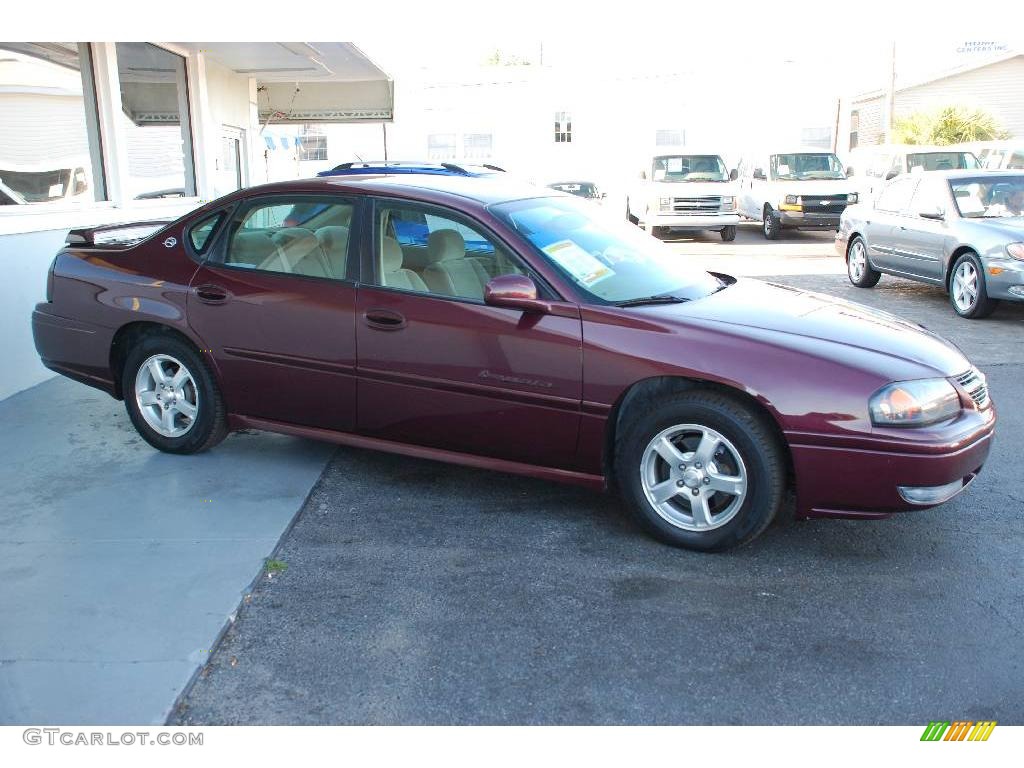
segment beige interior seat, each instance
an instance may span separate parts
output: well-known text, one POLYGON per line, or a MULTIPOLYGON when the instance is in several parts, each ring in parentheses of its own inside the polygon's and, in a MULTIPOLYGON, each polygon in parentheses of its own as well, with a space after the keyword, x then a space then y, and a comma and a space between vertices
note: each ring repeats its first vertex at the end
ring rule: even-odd
POLYGON ((288 270, 283 263, 283 254, 266 232, 255 232, 239 231, 232 240, 228 256, 227 263, 264 269, 273 269, 277 271, 290 271, 290 264, 288 270), (275 266, 265 266, 270 264, 275 266))
POLYGON ((381 265, 382 269, 382 284, 385 286, 421 292, 428 292, 428 288, 421 277, 411 270, 403 268, 403 253, 397 240, 387 236, 383 236, 382 243, 381 265))
POLYGON ((346 276, 349 235, 350 231, 347 226, 323 226, 316 230, 315 235, 320 245, 326 260, 331 277, 342 279, 346 276))
POLYGON ((283 253, 284 260, 288 266, 287 272, 312 276, 326 277, 331 276, 329 264, 318 239, 309 229, 294 227, 277 230, 271 238, 283 253))
POLYGON ((427 251, 428 265, 423 271, 423 278, 431 292, 443 295, 482 299, 485 286, 489 277, 483 267, 473 259, 466 258, 464 237, 454 229, 442 229, 429 233, 427 251))

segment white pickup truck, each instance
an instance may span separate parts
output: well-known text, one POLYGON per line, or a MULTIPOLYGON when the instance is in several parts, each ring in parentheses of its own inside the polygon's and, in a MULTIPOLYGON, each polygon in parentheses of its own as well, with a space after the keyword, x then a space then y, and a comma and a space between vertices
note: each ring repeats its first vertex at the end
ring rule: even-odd
POLYGON ((743 157, 739 167, 740 184, 739 197, 740 213, 745 217, 762 223, 763 234, 768 239, 776 239, 783 229, 839 230, 840 216, 846 207, 859 201, 855 183, 848 179, 837 156, 830 151, 814 148, 801 148, 777 153, 756 153, 743 157))
POLYGON ((675 152, 658 153, 648 158, 638 180, 632 184, 627 194, 626 207, 627 219, 657 236, 671 230, 717 230, 724 241, 734 241, 739 217, 737 211, 735 172, 730 174, 720 155, 712 153, 696 153, 683 149, 675 152))

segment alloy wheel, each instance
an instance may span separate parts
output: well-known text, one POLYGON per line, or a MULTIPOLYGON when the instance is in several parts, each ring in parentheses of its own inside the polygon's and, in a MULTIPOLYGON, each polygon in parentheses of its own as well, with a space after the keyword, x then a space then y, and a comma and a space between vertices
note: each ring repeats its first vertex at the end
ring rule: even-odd
POLYGON ((849 274, 852 281, 857 282, 861 281, 865 273, 867 266, 866 252, 863 244, 859 239, 851 246, 848 267, 849 274))
POLYGON ((972 262, 964 259, 954 273, 952 290, 953 300, 958 310, 965 312, 969 312, 976 302, 978 297, 978 274, 972 262))
POLYGON ((139 368, 135 380, 135 396, 139 411, 149 426, 160 435, 170 438, 178 438, 188 433, 195 424, 198 413, 199 400, 198 389, 190 371, 176 358, 163 354, 150 356, 139 368))
POLYGON ((658 515, 670 524, 683 530, 701 532, 716 529, 728 523, 739 511, 746 497, 748 488, 746 467, 741 455, 734 445, 719 432, 702 425, 682 424, 663 430, 650 441, 642 456, 640 469, 642 486, 647 499, 658 515))

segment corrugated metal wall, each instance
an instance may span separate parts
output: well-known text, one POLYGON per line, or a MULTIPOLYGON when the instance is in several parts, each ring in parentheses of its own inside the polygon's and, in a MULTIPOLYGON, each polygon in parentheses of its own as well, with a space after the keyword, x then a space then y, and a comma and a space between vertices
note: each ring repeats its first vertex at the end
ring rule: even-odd
MULTIPOLYGON (((1024 54, 1010 59, 897 92, 896 97, 896 112, 898 116, 904 116, 919 110, 928 110, 950 105, 978 106, 992 113, 1014 137, 1024 137, 1024 54)), ((851 104, 860 113, 859 145, 877 144, 883 137, 882 122, 884 118, 884 95, 851 104)))

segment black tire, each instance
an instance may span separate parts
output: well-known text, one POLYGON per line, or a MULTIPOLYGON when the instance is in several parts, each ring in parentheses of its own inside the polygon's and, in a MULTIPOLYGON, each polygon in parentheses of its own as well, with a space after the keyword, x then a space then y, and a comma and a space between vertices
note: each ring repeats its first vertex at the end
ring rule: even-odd
POLYGON ((964 253, 955 261, 950 274, 949 287, 950 302, 955 312, 960 316, 967 319, 982 319, 989 316, 997 307, 1000 301, 988 298, 984 270, 978 255, 969 251, 964 253), (956 287, 957 274, 963 264, 970 264, 976 276, 977 292, 972 302, 963 307, 958 305, 958 297, 956 287))
POLYGON ((626 207, 626 220, 635 225, 639 225, 639 219, 630 213, 629 202, 627 198, 626 207))
POLYGON ((768 240, 777 240, 781 233, 782 228, 781 223, 770 206, 765 204, 762 219, 762 230, 764 237, 768 240))
POLYGON ((731 242, 735 240, 737 232, 737 226, 727 226, 720 230, 720 235, 723 242, 731 242))
POLYGON ((128 353, 122 374, 122 390, 128 415, 139 434, 154 448, 168 453, 189 454, 201 452, 218 444, 228 433, 224 402, 211 370, 197 350, 188 342, 172 334, 155 333, 144 336, 128 353), (169 437, 156 432, 143 415, 136 395, 135 382, 140 370, 154 355, 163 355, 180 362, 190 373, 196 395, 196 416, 185 433, 177 437, 169 437))
POLYGON ((720 551, 743 545, 758 536, 771 522, 780 508, 785 490, 786 466, 784 451, 767 417, 737 399, 715 391, 689 390, 665 396, 655 397, 634 404, 624 416, 630 421, 622 425, 616 440, 615 469, 618 487, 640 525, 659 540, 670 545, 700 551, 720 551), (672 523, 657 512, 646 496, 641 467, 650 442, 664 430, 682 424, 699 425, 716 431, 737 449, 747 470, 747 488, 738 512, 719 527, 701 531, 687 530, 672 523))
POLYGON ((871 266, 865 241, 858 235, 851 238, 847 251, 846 262, 848 278, 853 285, 860 288, 873 288, 879 281, 882 274, 871 266), (863 260, 863 270, 858 276, 854 258, 855 248, 861 249, 863 260))

